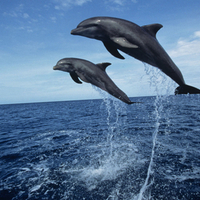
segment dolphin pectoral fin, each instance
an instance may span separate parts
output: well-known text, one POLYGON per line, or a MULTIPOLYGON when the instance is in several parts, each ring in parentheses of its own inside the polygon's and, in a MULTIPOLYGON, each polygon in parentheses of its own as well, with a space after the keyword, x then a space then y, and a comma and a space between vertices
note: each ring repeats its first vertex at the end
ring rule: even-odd
POLYGON ((162 29, 163 25, 159 24, 151 24, 149 25, 141 26, 142 28, 146 30, 149 34, 156 38, 156 34, 158 31, 158 29, 159 31, 161 27, 162 29))
POLYGON ((133 44, 129 42, 126 38, 122 37, 113 37, 112 40, 113 42, 121 46, 121 47, 130 48, 139 48, 138 45, 133 44))
POLYGON ((111 43, 103 42, 104 45, 109 52, 114 56, 120 59, 126 59, 118 52, 117 47, 116 49, 113 45, 109 44, 111 43))
POLYGON ((75 72, 71 72, 70 75, 71 77, 76 83, 81 84, 83 83, 78 79, 78 78, 77 74, 75 72))

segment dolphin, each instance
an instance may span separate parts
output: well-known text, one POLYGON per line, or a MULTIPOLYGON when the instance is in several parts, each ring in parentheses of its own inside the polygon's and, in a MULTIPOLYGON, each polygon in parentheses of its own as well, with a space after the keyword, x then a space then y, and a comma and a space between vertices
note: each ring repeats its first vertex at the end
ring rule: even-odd
POLYGON ((130 100, 124 92, 118 88, 115 84, 110 78, 105 71, 107 66, 111 65, 111 63, 106 63, 108 62, 102 63, 96 64, 96 65, 86 60, 75 58, 66 58, 59 60, 55 66, 52 68, 55 70, 59 70, 67 72, 69 72, 71 77, 76 83, 81 84, 83 83, 79 80, 79 78, 83 81, 89 83, 98 87, 107 92, 113 96, 124 102, 128 104, 137 103, 135 102, 131 102, 130 100))
POLYGON ((85 20, 78 24, 77 28, 73 29, 71 32, 72 35, 78 35, 102 41, 107 50, 114 56, 121 59, 125 58, 117 51, 119 50, 141 61, 149 64, 160 69, 164 73, 177 83, 180 86, 175 89, 175 94, 185 94, 189 93, 193 94, 200 93, 200 90, 194 87, 187 85, 184 80, 182 73, 169 56, 160 44, 156 38, 156 34, 159 29, 163 27, 162 25, 157 23, 143 26, 139 26, 132 22, 125 20, 117 18, 109 17, 94 17, 85 20))

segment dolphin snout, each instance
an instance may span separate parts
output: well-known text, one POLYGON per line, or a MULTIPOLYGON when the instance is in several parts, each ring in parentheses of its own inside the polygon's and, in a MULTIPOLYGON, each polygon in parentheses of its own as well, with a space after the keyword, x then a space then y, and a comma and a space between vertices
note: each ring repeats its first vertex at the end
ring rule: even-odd
POLYGON ((84 29, 82 27, 78 27, 76 28, 71 30, 71 34, 74 35, 79 35, 84 29))
POLYGON ((77 32, 77 27, 76 29, 72 29, 71 32, 72 35, 75 35, 77 32))
POLYGON ((71 34, 73 35, 75 29, 73 29, 72 31, 71 29, 71 34))
POLYGON ((58 70, 58 66, 57 65, 53 67, 53 70, 58 70))

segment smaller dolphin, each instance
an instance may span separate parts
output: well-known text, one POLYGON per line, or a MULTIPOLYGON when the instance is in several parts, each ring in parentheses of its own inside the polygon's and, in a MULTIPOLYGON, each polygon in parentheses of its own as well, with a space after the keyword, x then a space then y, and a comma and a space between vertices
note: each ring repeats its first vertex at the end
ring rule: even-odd
POLYGON ((118 51, 118 49, 127 54, 141 61, 149 64, 160 69, 164 73, 177 83, 180 86, 175 89, 175 94, 185 94, 189 93, 193 94, 200 93, 200 90, 191 86, 185 84, 185 82, 182 73, 162 47, 156 38, 156 34, 159 29, 163 27, 161 24, 152 24, 143 26, 139 26, 132 22, 125 20, 117 18, 109 17, 93 17, 83 21, 74 29, 71 32, 72 35, 78 35, 102 41, 107 50, 114 56, 121 59, 125 59, 118 51))
POLYGON ((76 83, 80 84, 82 83, 79 79, 79 78, 83 81, 89 83, 90 83, 98 87, 107 92, 113 96, 124 102, 128 104, 137 103, 135 102, 131 102, 130 100, 124 92, 120 90, 110 78, 105 71, 106 67, 110 65, 111 65, 111 63, 107 63, 93 64, 93 63, 86 60, 75 58, 65 58, 60 60, 59 60, 55 66, 52 68, 55 70, 59 70, 67 72, 69 72, 71 77, 76 83))

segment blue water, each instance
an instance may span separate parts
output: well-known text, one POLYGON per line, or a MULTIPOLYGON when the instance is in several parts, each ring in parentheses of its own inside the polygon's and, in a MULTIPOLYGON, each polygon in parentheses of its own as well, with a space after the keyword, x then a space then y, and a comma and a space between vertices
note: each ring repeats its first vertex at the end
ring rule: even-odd
POLYGON ((48 199, 70 200, 74 199, 97 200, 141 200, 148 199, 169 200, 178 199, 185 200, 200 199, 200 95, 181 95, 179 96, 166 96, 131 98, 132 101, 143 102, 138 104, 128 105, 113 99, 77 101, 5 105, 0 105, 0 181, 0 200, 19 199, 39 200, 48 199))

